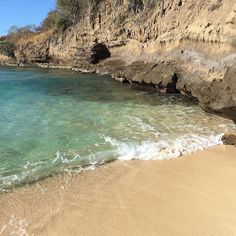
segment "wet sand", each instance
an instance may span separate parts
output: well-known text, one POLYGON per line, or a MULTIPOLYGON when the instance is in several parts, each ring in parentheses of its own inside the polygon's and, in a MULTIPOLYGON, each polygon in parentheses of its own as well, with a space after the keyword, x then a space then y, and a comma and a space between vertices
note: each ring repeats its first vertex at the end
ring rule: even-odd
POLYGON ((79 174, 70 174, 49 178, 29 186, 19 188, 9 193, 0 194, 0 235, 102 235, 178 235, 185 236, 220 235, 236 235, 236 148, 231 146, 218 146, 205 151, 196 153, 172 160, 158 161, 139 161, 115 162, 101 167, 93 171, 84 171, 79 174))

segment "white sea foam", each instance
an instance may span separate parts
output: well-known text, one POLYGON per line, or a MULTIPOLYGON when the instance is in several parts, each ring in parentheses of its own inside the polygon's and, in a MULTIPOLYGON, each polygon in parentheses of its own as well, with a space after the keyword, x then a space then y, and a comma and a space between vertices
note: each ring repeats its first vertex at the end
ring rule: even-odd
POLYGON ((25 218, 21 219, 17 217, 13 214, 10 218, 8 222, 1 227, 3 228, 0 228, 0 235, 5 234, 7 232, 9 232, 9 235, 27 236, 29 235, 27 231, 29 224, 27 220, 25 218))
MULTIPOLYGON (((106 151, 91 153, 88 155, 82 157, 78 154, 73 153, 63 153, 58 151, 55 158, 52 161, 46 162, 33 163, 27 163, 24 167, 26 170, 20 173, 2 177, 0 179, 0 185, 4 186, 7 188, 20 184, 38 180, 41 177, 45 177, 51 174, 51 169, 58 173, 62 171, 71 172, 79 172, 83 169, 88 169, 92 170, 98 166, 113 160, 130 160, 134 159, 145 160, 159 160, 176 158, 184 154, 202 150, 209 147, 221 144, 222 143, 221 139, 222 135, 217 135, 203 136, 191 134, 187 134, 175 139, 171 139, 167 137, 164 138, 159 141, 155 142, 148 140, 139 143, 126 141, 119 141, 116 139, 108 136, 104 136, 105 142, 111 145, 110 149, 106 151)), ((4 188, 0 190, 4 192, 4 188)))
POLYGON ((137 117, 133 117, 133 120, 135 120, 142 131, 153 131, 157 132, 156 128, 153 126, 149 124, 144 122, 143 120, 137 117))
POLYGON ((133 159, 148 160, 159 160, 175 158, 180 156, 184 154, 190 153, 202 150, 212 146, 218 145, 222 143, 221 139, 222 135, 201 136, 195 135, 185 135, 181 137, 174 140, 166 139, 167 140, 162 140, 158 142, 144 141, 140 144, 132 143, 126 143, 118 141, 110 137, 105 137, 105 141, 110 144, 114 147, 116 147, 116 155, 119 160, 129 160, 133 159))

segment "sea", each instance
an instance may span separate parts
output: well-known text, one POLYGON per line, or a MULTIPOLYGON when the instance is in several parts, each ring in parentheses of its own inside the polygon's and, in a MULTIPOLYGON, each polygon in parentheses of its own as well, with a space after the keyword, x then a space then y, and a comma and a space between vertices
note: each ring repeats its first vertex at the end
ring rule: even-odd
POLYGON ((11 67, 0 67, 0 192, 7 191, 14 187, 31 183, 50 176, 62 173, 79 171, 86 168, 93 169, 100 165, 117 160, 125 161, 134 159, 145 160, 160 160, 176 158, 184 154, 202 150, 209 147, 221 144, 221 138, 224 133, 236 131, 236 126, 232 121, 204 112, 199 106, 197 102, 181 95, 162 95, 148 91, 133 88, 130 84, 122 84, 114 80, 109 75, 83 74, 66 70, 11 67))

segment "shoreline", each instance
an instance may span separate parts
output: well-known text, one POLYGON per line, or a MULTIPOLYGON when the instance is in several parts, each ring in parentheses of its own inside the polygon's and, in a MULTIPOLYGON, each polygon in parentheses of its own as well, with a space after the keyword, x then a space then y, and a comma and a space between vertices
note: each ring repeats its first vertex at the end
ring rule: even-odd
POLYGON ((40 235, 153 235, 235 235, 236 229, 234 222, 236 218, 236 186, 235 182, 236 172, 236 147, 221 145, 171 160, 155 161, 118 161, 102 166, 92 171, 83 171, 78 174, 66 174, 45 179, 31 185, 18 188, 8 193, 0 194, 0 206, 2 213, 0 217, 0 233, 7 236, 12 232, 40 235))
MULTIPOLYGON (((109 67, 104 69, 98 64, 98 66, 96 65, 85 65, 80 67, 78 66, 69 66, 71 65, 66 66, 56 65, 52 63, 37 63, 25 64, 19 63, 21 64, 13 63, 5 63, 0 61, 0 66, 7 67, 19 67, 23 68, 26 67, 30 68, 49 69, 59 69, 64 70, 86 74, 107 75, 111 76, 111 78, 120 83, 128 83, 135 88, 146 91, 146 90, 152 92, 162 94, 169 94, 161 90, 157 90, 157 88, 155 88, 154 84, 150 83, 133 81, 131 78, 124 77, 120 77, 115 70, 115 73, 112 73, 112 66, 110 69, 109 67), (90 68, 87 67, 89 66, 90 68)), ((181 92, 181 95, 186 97, 189 99, 196 100, 203 111, 222 117, 231 120, 236 124, 236 107, 224 108, 218 111, 207 108, 202 107, 198 99, 190 94, 181 92)))

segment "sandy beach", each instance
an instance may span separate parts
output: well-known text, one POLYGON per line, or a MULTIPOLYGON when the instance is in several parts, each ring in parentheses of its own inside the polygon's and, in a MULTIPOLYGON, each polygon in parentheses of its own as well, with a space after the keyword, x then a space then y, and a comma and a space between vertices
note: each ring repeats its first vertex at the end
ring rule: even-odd
POLYGON ((116 162, 102 166, 93 171, 84 171, 78 174, 67 174, 46 179, 30 186, 18 188, 12 192, 0 195, 0 235, 137 235, 206 235, 223 236, 236 235, 236 148, 232 146, 220 146, 172 160, 158 161, 136 161, 116 162))

